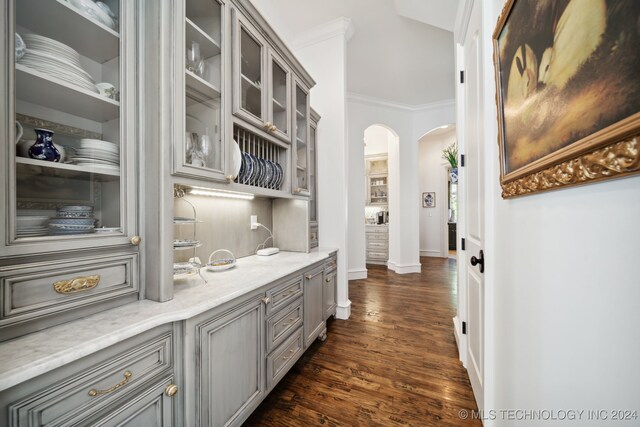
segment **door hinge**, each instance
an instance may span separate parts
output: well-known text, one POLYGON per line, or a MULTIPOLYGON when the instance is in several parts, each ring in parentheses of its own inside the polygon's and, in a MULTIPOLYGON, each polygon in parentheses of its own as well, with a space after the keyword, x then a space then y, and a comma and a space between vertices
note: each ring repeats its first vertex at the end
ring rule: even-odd
POLYGON ((460 156, 460 165, 461 167, 465 167, 465 156, 466 155, 462 154, 460 156))
POLYGON ((462 69, 460 72, 460 83, 463 84, 464 82, 464 72, 462 69))
POLYGON ((466 243, 465 238, 461 238, 461 250, 466 250, 466 245, 465 247, 466 243))
POLYGON ((462 334, 465 334, 466 336, 467 330, 466 322, 464 320, 462 323, 462 334))

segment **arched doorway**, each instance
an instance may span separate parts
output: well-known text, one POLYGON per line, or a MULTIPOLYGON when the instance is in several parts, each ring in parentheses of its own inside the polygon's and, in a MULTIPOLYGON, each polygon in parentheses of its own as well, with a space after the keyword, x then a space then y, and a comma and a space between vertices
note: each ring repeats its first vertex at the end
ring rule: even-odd
POLYGON ((364 158, 365 162, 364 173, 365 198, 363 209, 365 220, 365 259, 367 265, 378 265, 387 266, 390 260, 396 259, 399 248, 397 226, 398 222, 394 220, 394 214, 399 216, 399 138, 397 133, 387 126, 380 124, 373 124, 364 130, 364 158))
MULTIPOLYGON (((419 219, 420 237, 420 256, 429 257, 455 258, 457 249, 457 231, 458 193, 457 174, 451 174, 452 169, 458 165, 452 164, 444 157, 444 150, 457 149, 455 125, 450 124, 437 127, 424 134, 418 141, 419 183, 419 190, 421 197, 421 203, 419 219)), ((457 153, 453 157, 457 163, 457 153)))

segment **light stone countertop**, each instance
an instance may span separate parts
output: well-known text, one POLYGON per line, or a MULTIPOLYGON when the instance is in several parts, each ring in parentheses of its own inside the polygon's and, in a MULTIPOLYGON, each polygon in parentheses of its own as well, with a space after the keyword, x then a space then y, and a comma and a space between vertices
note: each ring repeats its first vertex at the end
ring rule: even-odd
POLYGON ((129 338, 163 324, 188 319, 271 283, 325 259, 337 249, 320 248, 308 253, 281 252, 267 257, 251 256, 238 259, 235 268, 220 272, 210 272, 203 269, 203 275, 208 281, 207 285, 196 275, 191 278, 175 282, 174 299, 164 303, 142 300, 53 327, 0 343, 0 391, 4 390, 129 338))

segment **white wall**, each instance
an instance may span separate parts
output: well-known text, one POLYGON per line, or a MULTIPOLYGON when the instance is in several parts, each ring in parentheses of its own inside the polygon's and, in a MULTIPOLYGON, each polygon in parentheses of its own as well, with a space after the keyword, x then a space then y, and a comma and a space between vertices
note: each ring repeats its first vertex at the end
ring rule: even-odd
MULTIPOLYGON (((491 34, 503 4, 502 0, 485 0, 483 22, 485 84, 486 172, 488 218, 486 224, 488 244, 486 272, 487 352, 486 364, 488 409, 535 409, 634 410, 640 412, 640 344, 638 329, 640 322, 640 281, 638 270, 640 231, 640 176, 633 177, 507 200, 500 198, 496 114, 495 110, 491 34)), ((626 422, 615 421, 610 416, 607 421, 576 422, 575 425, 622 425, 626 422)), ((535 422, 516 425, 568 425, 559 421, 535 422)), ((517 423, 499 419, 493 425, 513 425, 517 423)), ((636 425, 638 419, 625 423, 636 425)))
POLYGON ((365 255, 365 230, 362 215, 365 197, 364 187, 362 183, 364 175, 364 154, 362 143, 365 129, 374 124, 381 124, 393 130, 400 137, 397 152, 389 151, 390 165, 397 156, 398 172, 398 180, 393 187, 390 182, 389 267, 400 273, 416 272, 420 270, 419 255, 419 214, 421 207, 418 167, 418 140, 428 131, 439 126, 455 122, 455 107, 453 102, 445 102, 425 107, 417 110, 365 98, 360 96, 350 96, 348 102, 348 116, 349 166, 348 170, 349 200, 348 240, 350 245, 348 261, 349 272, 357 274, 366 270, 365 255))
POLYGON ((432 136, 428 134, 419 140, 419 191, 421 195, 425 192, 436 192, 436 208, 420 208, 419 220, 420 240, 420 256, 444 257, 448 256, 447 222, 448 218, 448 162, 442 158, 442 150, 456 140, 455 130, 453 127, 449 133, 432 136))
POLYGON ((377 125, 372 125, 364 131, 364 151, 365 155, 384 154, 388 153, 389 144, 389 140, 394 137, 390 131, 384 127, 377 125))

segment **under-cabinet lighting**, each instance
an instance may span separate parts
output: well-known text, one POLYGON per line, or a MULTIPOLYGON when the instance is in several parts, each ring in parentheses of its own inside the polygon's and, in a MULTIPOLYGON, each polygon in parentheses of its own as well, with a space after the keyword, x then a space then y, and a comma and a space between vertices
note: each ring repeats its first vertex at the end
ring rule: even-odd
POLYGON ((236 192, 224 190, 195 189, 191 189, 189 192, 190 194, 195 195, 226 198, 248 200, 253 200, 255 196, 249 193, 236 192))

